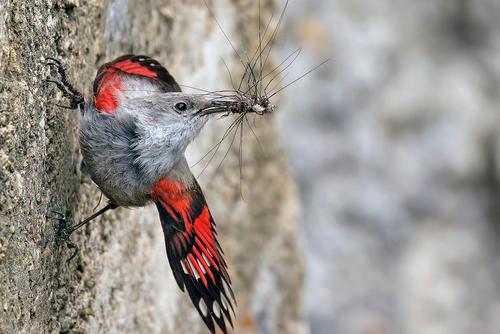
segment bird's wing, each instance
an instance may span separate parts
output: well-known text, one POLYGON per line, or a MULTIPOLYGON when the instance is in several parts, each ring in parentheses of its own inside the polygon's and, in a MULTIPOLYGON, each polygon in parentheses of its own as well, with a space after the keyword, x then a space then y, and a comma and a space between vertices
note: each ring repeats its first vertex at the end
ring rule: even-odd
POLYGON ((119 57, 112 61, 101 66, 98 71, 94 84, 94 92, 96 91, 99 85, 99 79, 108 74, 117 71, 124 73, 137 75, 150 78, 155 80, 162 84, 165 91, 168 92, 180 91, 180 87, 172 76, 165 67, 161 65, 158 61, 150 57, 143 55, 132 55, 130 54, 119 57))
POLYGON ((171 74, 159 62, 152 58, 144 55, 125 55, 105 64, 100 67, 94 80, 93 87, 94 104, 98 110, 105 112, 111 113, 115 110, 117 103, 115 97, 115 91, 122 89, 118 74, 122 73, 150 78, 159 84, 160 89, 165 92, 176 92, 181 91, 179 86, 171 74))
POLYGON ((226 319, 232 325, 231 311, 234 315, 233 303, 234 295, 230 286, 231 282, 227 270, 227 266, 223 258, 223 253, 216 237, 215 225, 199 185, 194 180, 194 185, 187 189, 178 183, 163 179, 154 186, 151 195, 157 206, 165 238, 168 259, 175 278, 180 288, 188 293, 194 305, 210 330, 215 333, 214 320, 224 333, 227 333, 226 319))

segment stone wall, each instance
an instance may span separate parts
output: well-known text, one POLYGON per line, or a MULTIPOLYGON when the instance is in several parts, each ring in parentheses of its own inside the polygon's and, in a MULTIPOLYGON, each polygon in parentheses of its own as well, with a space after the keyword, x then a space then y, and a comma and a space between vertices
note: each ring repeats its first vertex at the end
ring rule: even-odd
MULTIPOLYGON (((68 263, 72 251, 54 239, 56 222, 45 217, 50 209, 64 210, 69 218, 76 221, 90 214, 99 201, 99 192, 81 168, 78 138, 79 113, 56 107, 55 103, 64 102, 54 88, 42 81, 49 75, 49 69, 43 65, 45 56, 60 57, 67 65, 73 82, 88 93, 98 65, 126 53, 143 53, 155 57, 167 67, 180 83, 208 89, 228 88, 228 79, 220 58, 224 57, 236 74, 238 64, 233 53, 202 1, 82 1, 2 0, 0 4, 0 333, 207 333, 187 297, 178 290, 167 262, 161 229, 155 208, 118 209, 105 215, 73 235, 73 240, 81 248, 78 256, 68 263)), ((297 243, 297 209, 295 191, 273 125, 272 118, 257 120, 256 132, 263 144, 261 148, 247 133, 244 142, 243 174, 240 179, 237 147, 233 147, 221 168, 216 169, 220 156, 201 175, 200 182, 218 224, 219 238, 225 251, 238 302, 237 333, 301 333, 305 329, 301 320, 300 300, 302 281, 301 253, 297 243)), ((218 18, 237 46, 244 42, 250 50, 255 46, 257 9, 253 0, 225 1, 211 1, 218 18)), ((208 126, 189 152, 189 161, 195 161, 218 141, 228 123, 219 122, 208 126)), ((266 3, 262 10, 267 16, 273 9, 272 3, 266 3)))

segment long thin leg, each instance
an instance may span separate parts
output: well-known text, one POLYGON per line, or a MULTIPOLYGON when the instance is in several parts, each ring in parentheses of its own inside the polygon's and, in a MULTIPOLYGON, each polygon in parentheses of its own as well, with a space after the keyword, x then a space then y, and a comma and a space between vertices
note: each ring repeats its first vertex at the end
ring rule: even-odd
MULTIPOLYGON (((110 209, 114 209, 118 207, 115 203, 109 202, 105 207, 83 220, 73 226, 69 227, 67 225, 67 220, 64 214, 53 210, 51 212, 56 215, 51 217, 59 221, 58 231, 57 234, 57 238, 66 242, 67 247, 70 249, 74 249, 73 253, 67 261, 69 262, 78 254, 79 250, 78 246, 73 242, 71 241, 70 236, 74 231, 87 224, 97 217, 101 215, 110 209)), ((49 240, 45 239, 38 245, 43 249, 49 240)))
POLYGON ((118 206, 111 202, 104 207, 90 216, 81 221, 77 224, 71 227, 68 232, 68 235, 70 235, 75 231, 81 227, 87 224, 110 209, 114 209, 118 206))

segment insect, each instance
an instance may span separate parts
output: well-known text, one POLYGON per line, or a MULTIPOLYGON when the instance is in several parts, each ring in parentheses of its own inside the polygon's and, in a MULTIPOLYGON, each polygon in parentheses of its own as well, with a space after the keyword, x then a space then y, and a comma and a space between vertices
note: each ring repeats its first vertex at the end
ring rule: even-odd
POLYGON ((287 75, 286 71, 293 65, 302 52, 302 48, 298 48, 288 55, 277 65, 273 67, 270 63, 270 56, 289 4, 289 0, 285 1, 276 23, 274 15, 270 16, 265 25, 261 25, 261 0, 257 1, 258 11, 258 28, 257 37, 258 43, 254 52, 250 55, 238 51, 227 34, 222 27, 218 19, 205 0, 201 0, 215 21, 219 29, 232 49, 237 60, 243 69, 243 73, 237 84, 233 80, 234 76, 224 60, 222 60, 227 71, 229 80, 232 84, 232 89, 213 92, 187 85, 180 85, 195 90, 210 93, 215 93, 235 98, 238 102, 234 103, 223 116, 228 116, 232 114, 237 114, 236 119, 230 123, 220 140, 204 155, 193 166, 197 165, 207 158, 207 162, 199 175, 202 174, 215 157, 225 139, 231 138, 229 147, 218 165, 220 167, 235 141, 236 136, 239 130, 240 191, 241 191, 242 153, 243 130, 247 127, 258 142, 260 142, 251 125, 256 123, 249 121, 248 116, 252 114, 256 116, 261 116, 275 112, 277 108, 272 99, 279 93, 327 63, 330 59, 325 60, 308 70, 298 77, 285 84, 283 82, 287 75))

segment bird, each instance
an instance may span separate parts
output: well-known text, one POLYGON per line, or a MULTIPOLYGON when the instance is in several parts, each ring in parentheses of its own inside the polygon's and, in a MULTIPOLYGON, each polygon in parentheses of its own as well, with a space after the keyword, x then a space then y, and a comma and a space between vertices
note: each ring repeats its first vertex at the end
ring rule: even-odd
POLYGON ((56 84, 70 103, 66 108, 80 110, 80 144, 84 167, 92 179, 109 201, 106 206, 82 221, 70 227, 69 234, 106 211, 120 207, 142 207, 152 203, 156 206, 164 235, 167 257, 175 279, 180 289, 188 295, 210 332, 215 333, 217 325, 224 334, 233 326, 234 306, 236 302, 222 249, 217 239, 216 225, 200 186, 191 171, 185 156, 186 148, 200 132, 210 117, 219 113, 236 112, 242 102, 240 98, 212 93, 198 94, 183 93, 173 76, 156 60, 148 56, 127 54, 110 61, 99 68, 93 83, 91 98, 86 101, 82 94, 72 85, 60 60, 48 56, 46 64, 58 70, 59 80, 48 79, 47 81, 56 84))

